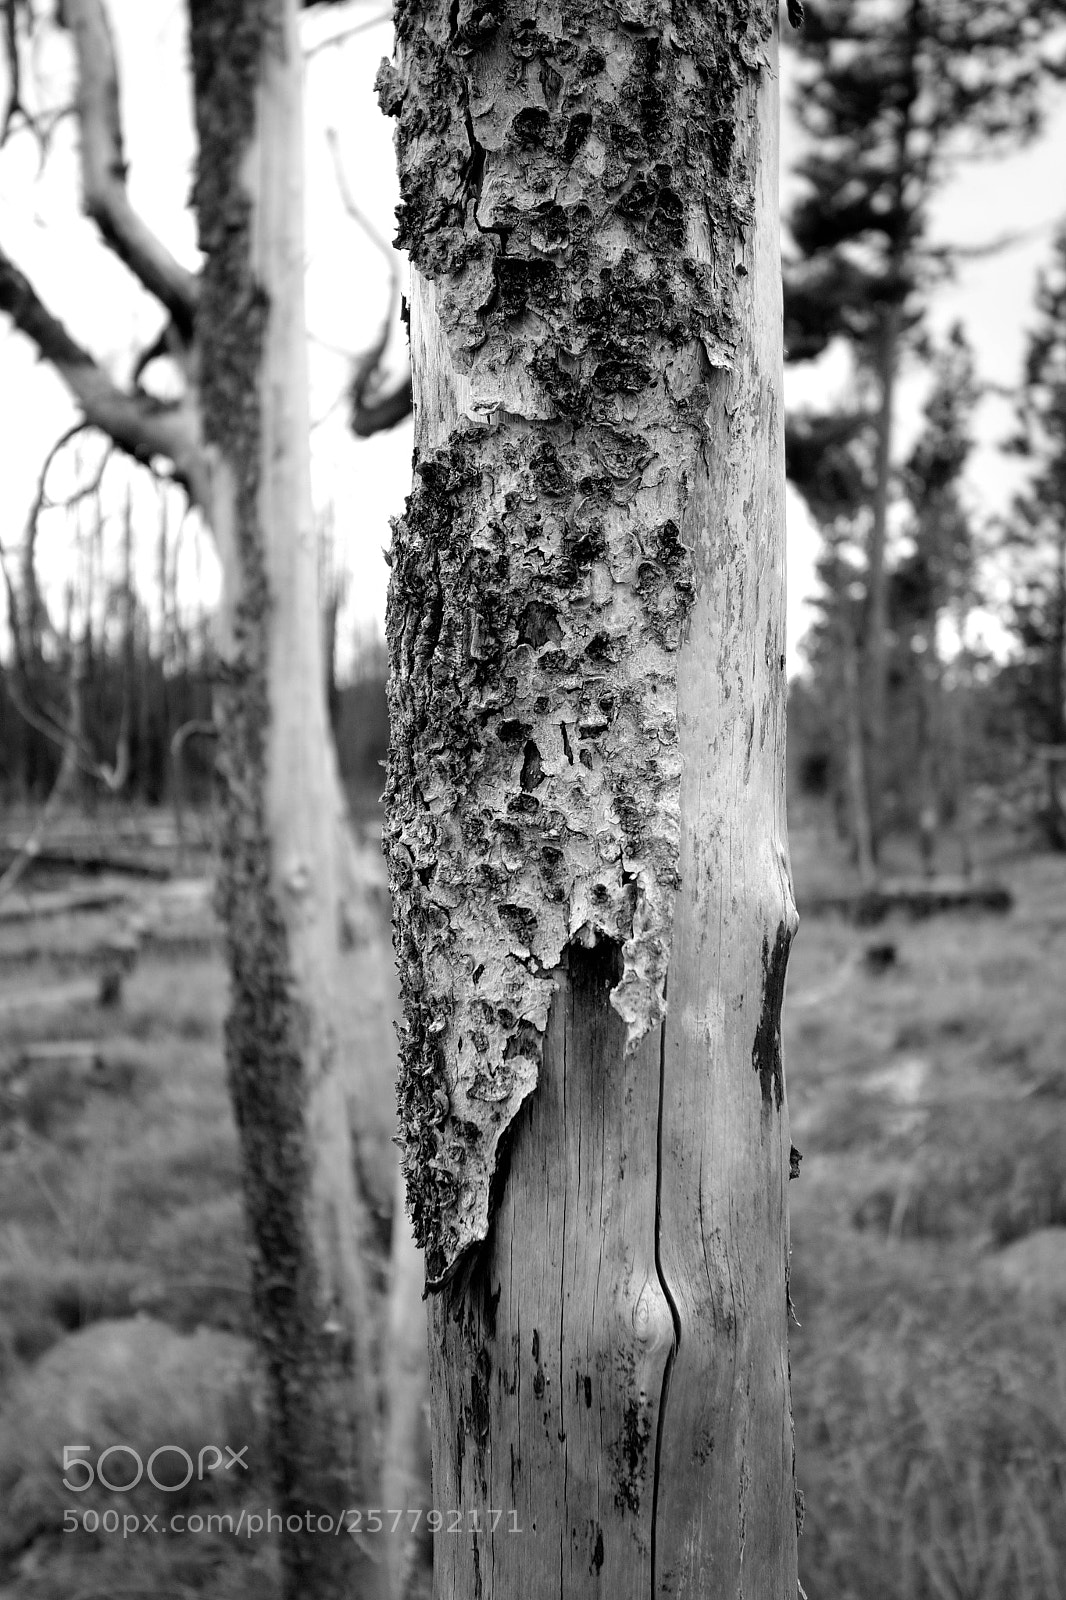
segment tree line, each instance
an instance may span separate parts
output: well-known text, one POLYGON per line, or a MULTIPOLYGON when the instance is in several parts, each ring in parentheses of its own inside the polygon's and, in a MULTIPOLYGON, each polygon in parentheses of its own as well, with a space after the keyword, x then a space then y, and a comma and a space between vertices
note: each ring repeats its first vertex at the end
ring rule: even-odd
POLYGON ((1064 729, 1063 540, 1063 360, 1066 233, 1060 233, 1039 283, 1017 406, 1018 429, 1005 447, 1026 460, 1026 486, 994 524, 977 517, 964 481, 974 448, 973 418, 983 392, 973 352, 961 325, 937 339, 929 329, 930 298, 956 274, 966 252, 932 241, 934 203, 960 165, 1026 144, 1042 126, 1049 84, 1062 76, 1055 28, 1061 8, 1004 2, 973 8, 912 1, 885 8, 829 4, 814 8, 799 39, 795 111, 805 141, 795 168, 802 187, 787 219, 791 240, 785 275, 786 360, 802 364, 837 344, 848 351, 852 381, 846 394, 829 408, 798 410, 789 420, 786 466, 823 535, 819 613, 807 644, 807 672, 796 693, 797 778, 809 788, 831 792, 863 878, 873 879, 885 836, 893 827, 917 831, 926 865, 932 867, 941 822, 960 821, 965 855, 967 793, 977 784, 1041 791, 1032 809, 1047 841, 1061 849, 1066 841, 1059 781, 1064 729), (901 460, 899 378, 907 365, 927 369, 929 393, 912 450, 901 460), (975 648, 971 622, 979 606, 996 607, 1012 643, 1006 661, 975 648), (988 576, 993 552, 1010 593, 997 596, 988 576))

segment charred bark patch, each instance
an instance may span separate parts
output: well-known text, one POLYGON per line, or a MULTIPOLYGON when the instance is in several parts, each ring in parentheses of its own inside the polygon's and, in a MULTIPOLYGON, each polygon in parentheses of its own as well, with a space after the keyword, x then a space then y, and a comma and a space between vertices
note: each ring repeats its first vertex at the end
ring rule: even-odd
MULTIPOLYGON (((778 927, 772 948, 768 936, 764 936, 762 958, 764 975, 762 1011, 752 1050, 752 1064, 759 1077, 762 1096, 765 1103, 780 1110, 784 1095, 781 1018, 788 958, 792 935, 787 925, 783 921, 778 927)), ((794 1172, 791 1176, 798 1175, 798 1152, 794 1172)))

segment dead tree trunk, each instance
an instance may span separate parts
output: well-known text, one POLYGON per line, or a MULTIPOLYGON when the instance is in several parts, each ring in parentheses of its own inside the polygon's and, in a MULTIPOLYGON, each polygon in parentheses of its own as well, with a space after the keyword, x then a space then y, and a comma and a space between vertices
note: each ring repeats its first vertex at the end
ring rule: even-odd
POLYGON ((844 723, 844 742, 847 785, 855 858, 859 879, 864 889, 872 887, 877 877, 870 807, 870 792, 867 780, 861 685, 857 651, 848 616, 841 616, 839 627, 844 723))
POLYGON ((339 906, 337 845, 334 774, 324 706, 316 543, 311 511, 303 296, 301 63, 294 0, 193 0, 190 20, 200 158, 195 200, 206 259, 198 307, 204 428, 209 448, 211 522, 221 548, 232 553, 227 578, 219 763, 225 789, 220 887, 231 978, 231 1006, 226 1033, 227 1062, 242 1149, 242 1177, 253 1245, 257 1318, 267 1369, 286 1593, 316 1600, 381 1594, 383 1567, 370 1546, 331 1532, 344 1509, 374 1504, 375 1415, 368 1333, 368 1298, 360 1252, 360 1206, 352 1172, 347 1103, 332 1018, 337 976, 339 906))
POLYGON ((876 428, 875 482, 867 556, 866 599, 863 622, 861 689, 863 694, 864 758, 867 812, 874 863, 877 859, 883 826, 885 763, 887 624, 887 540, 891 482, 895 400, 903 306, 893 301, 885 308, 877 358, 877 377, 881 392, 876 428))
POLYGON ((923 648, 917 664, 919 701, 918 712, 917 788, 919 805, 918 828, 919 850, 923 874, 930 879, 935 876, 941 804, 940 795, 941 788, 940 773, 944 733, 943 722, 943 685, 937 633, 938 613, 934 610, 923 628, 923 648))
POLYGON ((397 10, 398 66, 381 71, 382 104, 399 118, 401 235, 415 266, 410 314, 416 403, 415 488, 395 535, 389 618, 393 731, 386 828, 404 1003, 399 1097, 408 1191, 430 1278, 434 1501, 456 1513, 436 1541, 438 1597, 795 1595, 796 1535, 787 1345, 789 1148, 778 1021, 794 917, 783 815, 783 462, 774 5, 625 5, 406 0, 397 10))

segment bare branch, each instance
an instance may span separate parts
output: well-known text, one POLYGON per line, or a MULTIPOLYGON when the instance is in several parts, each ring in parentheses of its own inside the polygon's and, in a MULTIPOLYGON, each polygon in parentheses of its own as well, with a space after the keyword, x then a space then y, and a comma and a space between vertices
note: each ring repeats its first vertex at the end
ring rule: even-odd
POLYGON ((117 448, 147 466, 159 455, 172 461, 175 476, 195 503, 206 510, 209 504, 207 467, 200 440, 198 419, 191 401, 165 405, 138 389, 124 391, 46 308, 28 280, 0 249, 0 311, 6 312, 18 329, 33 341, 42 357, 53 366, 83 410, 85 420, 109 436, 117 448))
POLYGON ((117 59, 104 0, 61 0, 57 19, 72 35, 77 63, 79 121, 84 210, 97 224, 105 241, 144 286, 167 309, 186 340, 191 339, 198 292, 197 276, 181 265, 134 211, 128 196, 121 123, 117 59))
POLYGON ((395 250, 375 229, 355 202, 342 161, 338 136, 334 127, 328 127, 325 135, 330 149, 338 190, 346 211, 385 258, 389 274, 389 295, 387 309, 376 340, 356 363, 349 389, 351 427, 356 436, 365 438, 394 427, 411 413, 413 404, 411 378, 409 373, 386 395, 379 392, 380 369, 386 351, 399 297, 399 272, 395 250))
MULTIPOLYGON (((368 18, 344 28, 304 50, 305 61, 326 50, 342 44, 352 37, 374 28, 392 22, 392 11, 390 7, 386 7, 368 18)), ((324 0, 324 4, 329 4, 332 0, 324 0)), ((303 9, 314 9, 310 5, 303 9)))
POLYGON ((53 504, 47 497, 46 492, 47 477, 52 465, 67 444, 91 425, 84 419, 66 430, 50 448, 45 458, 38 476, 37 486, 27 522, 27 538, 35 534, 37 520, 42 509, 53 504))
POLYGON ((10 95, 0 130, 0 148, 6 141, 17 116, 28 117, 21 99, 21 67, 18 44, 17 15, 17 0, 3 0, 3 16, 4 48, 11 84, 10 95))
POLYGON ((173 323, 167 323, 152 343, 137 356, 132 373, 132 382, 138 386, 147 367, 158 359, 172 356, 174 352, 174 340, 179 337, 173 323))
POLYGON ((60 721, 58 717, 41 706, 33 703, 25 697, 15 678, 9 674, 4 681, 12 705, 25 722, 62 751, 69 767, 73 767, 100 783, 111 792, 115 792, 115 772, 104 763, 99 762, 87 748, 83 739, 77 738, 73 727, 60 721))
MULTIPOLYGON (((75 721, 64 722, 59 715, 25 692, 20 678, 29 683, 29 675, 16 646, 16 672, 4 674, 4 684, 13 707, 26 723, 63 752, 65 773, 61 768, 61 777, 65 783, 71 770, 77 770, 99 782, 112 793, 120 792, 128 777, 128 750, 125 762, 118 758, 113 767, 97 759, 78 730, 75 721)), ((9 605, 14 609, 17 599, 11 580, 5 553, 0 545, 0 565, 9 596, 9 605)))
MULTIPOLYGON (((60 775, 44 815, 61 796, 72 774, 79 769, 117 794, 125 784, 128 768, 128 750, 125 767, 119 758, 113 767, 97 760, 81 733, 81 720, 74 710, 82 687, 77 673, 84 667, 76 645, 71 667, 71 714, 68 719, 43 704, 35 694, 33 665, 37 658, 36 629, 40 607, 34 557, 40 514, 45 507, 73 506, 90 496, 97 495, 111 452, 110 443, 89 483, 80 483, 67 499, 57 502, 47 499, 46 487, 49 470, 62 449, 91 425, 84 421, 68 429, 49 450, 40 473, 21 548, 23 575, 21 598, 11 575, 7 551, 0 541, 0 570, 7 590, 14 655, 14 671, 5 675, 5 683, 12 705, 27 724, 61 749, 63 758, 60 775)), ((28 863, 28 856, 17 865, 16 881, 28 863)), ((32 855, 39 847, 39 843, 25 847, 32 855)), ((0 884, 9 886, 6 876, 0 884)))
POLYGON ((352 431, 361 439, 394 427, 411 414, 413 407, 412 381, 409 373, 392 390, 382 395, 367 399, 354 379, 350 390, 352 431))
POLYGON ((2 56, 7 66, 10 88, 9 98, 0 127, 0 148, 4 147, 19 122, 36 140, 40 153, 40 163, 42 167, 54 126, 59 119, 55 114, 45 115, 32 109, 25 96, 23 68, 19 30, 19 14, 20 8, 26 17, 26 30, 32 39, 33 18, 29 0, 0 0, 3 15, 2 30, 3 39, 2 56))
MULTIPOLYGON (((22 624, 14 634, 17 660, 24 676, 29 680, 26 656, 34 654, 39 622, 43 612, 36 575, 35 555, 41 511, 56 504, 47 497, 46 484, 51 466, 66 445, 91 425, 83 420, 64 432, 48 451, 39 474, 35 494, 27 518, 21 549, 22 583, 21 602, 25 612, 22 624)), ((98 486, 110 455, 110 447, 102 461, 93 486, 86 492, 93 493, 98 486)), ((71 502, 79 499, 82 491, 76 490, 71 502)))
POLYGON ((329 147, 339 194, 347 214, 360 228, 383 256, 387 264, 391 284, 398 283, 398 270, 395 249, 375 228, 356 203, 344 168, 338 133, 332 125, 325 129, 325 137, 329 147))
POLYGON ((27 521, 25 543, 31 550, 35 541, 38 519, 42 510, 73 506, 81 499, 96 493, 100 486, 104 471, 111 457, 111 444, 105 451, 96 472, 87 484, 79 484, 71 495, 61 500, 55 500, 46 493, 47 476, 53 463, 61 452, 71 440, 93 425, 84 419, 63 433, 48 451, 38 477, 37 488, 27 521))

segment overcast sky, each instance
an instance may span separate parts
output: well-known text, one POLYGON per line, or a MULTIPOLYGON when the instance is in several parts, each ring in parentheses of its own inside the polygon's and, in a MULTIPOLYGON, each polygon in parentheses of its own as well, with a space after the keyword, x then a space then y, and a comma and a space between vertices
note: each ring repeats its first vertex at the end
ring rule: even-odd
MULTIPOLYGON (((390 46, 390 28, 384 22, 338 46, 318 49, 308 63, 308 321, 311 338, 315 492, 320 505, 332 499, 352 581, 348 621, 383 618, 387 571, 380 549, 389 541, 388 517, 401 509, 410 474, 410 425, 365 442, 351 439, 341 398, 352 354, 371 343, 389 293, 387 270, 379 252, 344 212, 325 133, 336 128, 351 191, 380 232, 390 238, 396 198, 390 124, 379 114, 372 88, 377 63, 390 46)), ((936 212, 936 240, 977 246, 1009 232, 1024 233, 1023 243, 993 258, 968 263, 932 306, 934 326, 943 330, 958 317, 967 325, 983 378, 1008 388, 1017 382, 1036 273, 1048 253, 1052 228, 1066 207, 1061 184, 1066 155, 1066 115, 1060 107, 1039 146, 1007 160, 976 162, 959 171, 936 212)), ((38 179, 36 150, 28 138, 18 138, 0 158, 0 238, 69 330, 125 380, 132 352, 148 343, 160 327, 160 313, 77 214, 77 167, 72 124, 66 123, 44 177, 38 179)), ((187 206, 193 150, 184 39, 183 0, 109 0, 120 51, 130 192, 134 203, 182 261, 195 265, 195 229, 187 206)), ((21 338, 0 331, 0 530, 5 541, 18 542, 47 448, 77 416, 61 385, 21 338)), ((989 400, 979 416, 981 447, 972 471, 972 494, 982 510, 1004 506, 1012 479, 995 446, 1010 428, 1007 404, 989 400)), ((789 494, 789 656, 792 666, 806 619, 817 542, 800 504, 789 494)), ((789 400, 825 401, 844 376, 839 362, 789 373, 789 400)), ((914 435, 923 384, 915 371, 902 385, 901 433, 914 435)), ((70 71, 66 45, 54 36, 41 56, 42 71, 55 83, 70 71)), ((337 14, 308 19, 307 41, 315 45, 341 25, 337 14)), ((58 530, 43 542, 42 562, 53 575, 64 568, 58 530)), ((781 149, 785 166, 796 139, 786 113, 781 149)), ((384 14, 372 0, 351 9, 352 20, 384 14)), ((397 337, 392 354, 398 370, 404 353, 397 337)))

